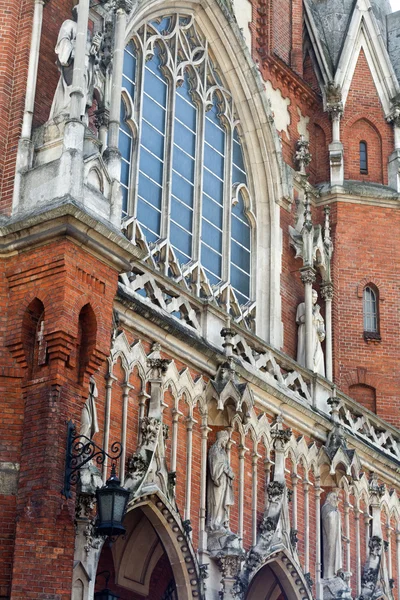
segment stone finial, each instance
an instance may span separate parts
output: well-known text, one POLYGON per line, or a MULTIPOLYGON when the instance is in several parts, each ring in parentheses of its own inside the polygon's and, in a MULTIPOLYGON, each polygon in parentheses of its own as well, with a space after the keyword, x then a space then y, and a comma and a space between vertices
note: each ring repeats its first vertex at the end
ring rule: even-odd
POLYGON ((304 136, 305 135, 300 135, 298 142, 297 140, 296 151, 294 157, 294 161, 297 163, 299 172, 303 175, 306 175, 306 168, 311 163, 312 156, 309 150, 309 143, 304 136))
POLYGON ((339 85, 335 84, 335 83, 331 81, 327 83, 325 88, 326 98, 326 111, 330 114, 331 118, 339 117, 340 118, 343 112, 342 93, 339 85))

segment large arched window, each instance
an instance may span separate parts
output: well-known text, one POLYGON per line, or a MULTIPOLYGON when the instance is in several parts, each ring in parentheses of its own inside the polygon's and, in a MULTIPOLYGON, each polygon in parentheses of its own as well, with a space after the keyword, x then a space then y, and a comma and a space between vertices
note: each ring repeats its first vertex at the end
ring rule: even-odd
POLYGON ((198 265, 192 288, 201 296, 204 280, 215 296, 228 286, 231 295, 238 306, 252 305, 251 250, 254 233, 250 220, 250 196, 240 133, 231 93, 225 87, 210 54, 207 42, 197 30, 193 18, 185 15, 175 15, 154 20, 142 26, 135 34, 125 51, 120 139, 122 161, 121 180, 123 196, 123 213, 129 223, 130 216, 138 223, 151 251, 161 247, 165 250, 158 254, 165 275, 187 278, 188 271, 194 272, 193 265, 198 265))

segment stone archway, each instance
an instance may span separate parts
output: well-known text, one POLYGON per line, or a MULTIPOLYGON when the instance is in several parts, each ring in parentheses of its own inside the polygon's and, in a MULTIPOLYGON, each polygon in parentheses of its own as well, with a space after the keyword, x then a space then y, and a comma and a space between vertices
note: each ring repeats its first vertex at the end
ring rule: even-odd
MULTIPOLYGON (((97 571, 98 575, 105 570, 110 572, 109 588, 129 600, 188 600, 192 598, 201 598, 201 581, 200 572, 190 540, 183 528, 179 515, 162 494, 153 494, 131 501, 124 522, 127 530, 125 535, 117 539, 111 547, 106 543, 99 558, 97 571)), ((96 590, 102 584, 99 580, 96 590)))
POLYGON ((312 595, 308 587, 303 574, 293 559, 285 551, 281 551, 270 556, 266 562, 254 573, 249 584, 248 590, 245 596, 245 600, 312 600, 312 595))

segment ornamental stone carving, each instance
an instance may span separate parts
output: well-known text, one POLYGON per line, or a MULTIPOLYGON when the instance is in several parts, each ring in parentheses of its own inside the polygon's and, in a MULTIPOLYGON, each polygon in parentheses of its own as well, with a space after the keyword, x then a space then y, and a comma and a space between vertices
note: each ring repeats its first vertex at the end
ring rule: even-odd
MULTIPOLYGON (((325 377, 325 371, 324 356, 321 344, 325 338, 325 327, 324 320, 320 312, 320 307, 317 303, 318 295, 314 289, 312 295, 313 304, 312 335, 312 345, 313 371, 325 377)), ((296 322, 298 326, 297 362, 302 366, 306 366, 306 314, 305 301, 298 305, 296 316, 296 322)))
POLYGON ((341 516, 338 507, 338 492, 332 491, 328 493, 325 503, 321 510, 323 550, 323 579, 330 579, 336 577, 338 572, 342 569, 343 565, 342 561, 341 526, 341 516))
POLYGON ((240 548, 239 539, 235 534, 230 531, 229 524, 229 508, 234 504, 233 485, 234 474, 230 466, 227 450, 227 445, 229 441, 229 433, 226 431, 218 431, 216 441, 210 448, 208 455, 207 504, 207 527, 209 532, 208 541, 208 547, 210 551, 216 551, 227 550, 230 548, 240 548))
MULTIPOLYGON (((57 64, 60 72, 60 76, 54 97, 50 113, 50 119, 62 114, 69 114, 70 106, 70 96, 72 89, 74 63, 77 29, 77 7, 73 7, 73 18, 65 20, 62 24, 59 32, 55 50, 57 57, 57 64)), ((81 115, 85 115, 87 108, 92 105, 95 78, 98 67, 98 56, 102 38, 101 33, 96 33, 92 38, 88 37, 87 44, 87 50, 85 60, 85 91, 82 100, 81 111, 81 115)))
POLYGON ((331 600, 339 598, 351 598, 350 591, 346 582, 342 576, 343 572, 342 549, 341 536, 342 538, 341 517, 338 507, 338 495, 337 491, 331 491, 328 494, 325 502, 321 510, 322 531, 323 553, 323 596, 324 600, 331 600))

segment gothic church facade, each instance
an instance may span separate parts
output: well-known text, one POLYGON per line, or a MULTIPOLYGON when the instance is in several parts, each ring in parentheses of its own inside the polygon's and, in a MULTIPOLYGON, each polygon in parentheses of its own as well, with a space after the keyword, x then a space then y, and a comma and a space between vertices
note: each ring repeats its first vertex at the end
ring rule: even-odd
POLYGON ((0 528, 0 600, 87 600, 109 598, 128 600, 315 600, 400 598, 400 379, 398 366, 400 307, 400 12, 392 13, 388 0, 2 0, 0 7, 0 173, 1 305, 0 528), (112 464, 128 496, 123 535, 100 535, 96 492, 109 481, 112 464))

